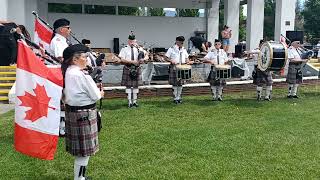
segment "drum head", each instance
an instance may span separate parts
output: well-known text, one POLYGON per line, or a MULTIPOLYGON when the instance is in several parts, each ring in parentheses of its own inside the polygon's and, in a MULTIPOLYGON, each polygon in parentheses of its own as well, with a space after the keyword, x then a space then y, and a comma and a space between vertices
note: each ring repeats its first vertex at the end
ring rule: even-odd
POLYGON ((179 70, 188 70, 192 68, 191 65, 186 64, 180 65, 181 64, 177 65, 176 64, 176 68, 179 70))
POLYGON ((272 49, 269 43, 268 42, 264 43, 261 47, 261 54, 259 58, 258 59, 258 65, 259 69, 261 69, 263 71, 267 70, 270 64, 272 56, 272 49))
POLYGON ((232 67, 229 65, 215 65, 215 68, 219 70, 224 70, 229 69, 232 67))

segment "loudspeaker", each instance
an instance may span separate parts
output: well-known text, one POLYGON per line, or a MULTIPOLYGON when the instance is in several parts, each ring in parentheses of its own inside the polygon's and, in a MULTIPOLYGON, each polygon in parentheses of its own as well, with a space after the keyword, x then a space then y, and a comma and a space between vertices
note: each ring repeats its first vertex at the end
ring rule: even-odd
POLYGON ((286 31, 286 37, 291 41, 293 41, 295 39, 299 40, 301 44, 303 43, 304 35, 304 31, 286 31))
POLYGON ((113 41, 113 51, 115 54, 119 54, 120 50, 119 49, 119 38, 114 38, 113 41))
POLYGON ((246 45, 244 44, 239 44, 235 45, 235 53, 234 57, 241 57, 246 48, 246 45))

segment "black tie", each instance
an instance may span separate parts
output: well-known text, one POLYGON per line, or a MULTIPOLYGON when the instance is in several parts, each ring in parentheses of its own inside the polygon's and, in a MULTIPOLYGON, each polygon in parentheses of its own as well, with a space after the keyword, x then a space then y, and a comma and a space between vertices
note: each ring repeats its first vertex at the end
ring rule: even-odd
POLYGON ((218 49, 217 58, 217 62, 219 66, 219 51, 218 49))
POLYGON ((131 60, 134 60, 134 50, 132 46, 131 49, 131 60))

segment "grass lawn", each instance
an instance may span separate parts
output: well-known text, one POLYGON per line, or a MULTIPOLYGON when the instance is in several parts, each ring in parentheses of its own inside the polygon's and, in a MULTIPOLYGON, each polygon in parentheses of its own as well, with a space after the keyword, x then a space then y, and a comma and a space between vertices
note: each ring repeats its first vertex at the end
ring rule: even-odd
MULTIPOLYGON (((103 113, 104 127, 99 135, 100 151, 90 159, 87 173, 94 179, 248 179, 320 179, 320 85, 301 88, 300 93, 300 99, 286 99, 286 89, 274 90, 273 102, 256 102, 254 92, 226 94, 223 102, 212 102, 210 96, 185 96, 183 104, 177 106, 172 103, 170 97, 141 99, 139 109, 128 109, 125 99, 105 100, 103 113)), ((44 161, 28 157, 14 151, 13 144, 13 111, 0 116, 0 179, 28 179, 32 180, 41 179, 73 179, 73 157, 65 152, 64 139, 60 138, 55 160, 51 161, 44 161)))

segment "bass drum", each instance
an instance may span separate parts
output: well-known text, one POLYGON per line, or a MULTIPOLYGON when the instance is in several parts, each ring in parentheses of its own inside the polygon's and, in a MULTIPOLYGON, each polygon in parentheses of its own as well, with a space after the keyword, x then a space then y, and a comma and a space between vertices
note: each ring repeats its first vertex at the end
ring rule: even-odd
POLYGON ((261 47, 261 55, 259 56, 258 63, 258 68, 263 71, 269 70, 270 71, 279 71, 282 69, 283 69, 287 62, 288 58, 288 51, 287 47, 283 43, 270 41, 269 42, 265 42, 261 47))

